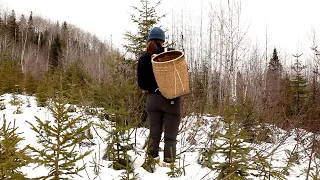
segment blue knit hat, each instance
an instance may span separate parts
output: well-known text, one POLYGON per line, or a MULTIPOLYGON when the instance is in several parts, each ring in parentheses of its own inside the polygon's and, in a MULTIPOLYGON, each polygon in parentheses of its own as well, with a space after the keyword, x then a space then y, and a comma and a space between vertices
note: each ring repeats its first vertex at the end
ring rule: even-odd
POLYGON ((148 37, 147 42, 151 40, 160 40, 165 41, 165 35, 164 31, 160 28, 158 27, 154 27, 154 28, 150 30, 148 37))

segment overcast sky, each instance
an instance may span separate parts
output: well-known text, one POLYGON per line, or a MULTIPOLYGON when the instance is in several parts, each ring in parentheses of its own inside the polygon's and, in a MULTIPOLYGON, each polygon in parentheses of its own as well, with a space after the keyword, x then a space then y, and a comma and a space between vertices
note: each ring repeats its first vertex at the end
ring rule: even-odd
MULTIPOLYGON (((307 51, 311 44, 309 40, 310 33, 314 28, 317 33, 320 29, 320 0, 242 0, 242 11, 247 23, 249 25, 249 37, 254 41, 257 39, 261 44, 265 41, 266 27, 267 25, 268 35, 269 47, 277 47, 280 53, 285 51, 289 54, 295 54, 299 46, 299 52, 307 51)), ((132 12, 132 5, 139 5, 140 0, 45 0, 0 0, 0 4, 8 10, 14 9, 18 15, 22 13, 29 14, 31 10, 36 14, 54 21, 66 21, 94 34, 103 39, 110 39, 111 34, 114 44, 120 46, 125 42, 123 39, 123 33, 127 30, 133 29, 134 25, 131 21, 129 13, 132 12)), ((184 7, 184 11, 195 15, 200 14, 201 4, 201 0, 163 0, 159 10, 160 13, 169 13, 167 20, 170 18, 172 11, 180 11, 184 7)), ((203 0, 203 8, 206 9, 209 1, 220 1, 218 0, 203 0)), ((163 25, 167 21, 164 20, 163 25)))

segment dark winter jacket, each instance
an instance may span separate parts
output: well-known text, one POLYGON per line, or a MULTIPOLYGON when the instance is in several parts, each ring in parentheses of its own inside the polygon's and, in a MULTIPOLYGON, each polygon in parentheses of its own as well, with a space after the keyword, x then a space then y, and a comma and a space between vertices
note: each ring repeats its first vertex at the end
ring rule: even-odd
MULTIPOLYGON (((147 90, 149 94, 160 94, 160 91, 158 91, 158 85, 157 85, 153 71, 151 59, 151 55, 150 55, 146 53, 139 58, 138 63, 137 73, 138 77, 138 84, 139 88, 144 89, 142 90, 147 90)), ((157 54, 164 52, 164 47, 160 46, 162 45, 158 43, 157 46, 158 47, 157 54)), ((169 48, 167 49, 169 50, 173 50, 175 49, 169 48)))

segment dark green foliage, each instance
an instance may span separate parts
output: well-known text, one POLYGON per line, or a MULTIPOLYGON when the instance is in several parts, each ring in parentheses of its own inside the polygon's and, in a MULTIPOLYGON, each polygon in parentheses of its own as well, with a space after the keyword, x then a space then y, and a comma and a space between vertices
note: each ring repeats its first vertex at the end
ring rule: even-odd
POLYGON ((30 97, 27 97, 26 104, 27 102, 27 107, 31 107, 30 97))
POLYGON ((12 94, 11 97, 11 99, 9 103, 13 106, 21 106, 23 103, 22 99, 17 96, 19 95, 16 94, 12 94))
POLYGON ((132 8, 140 15, 136 16, 135 13, 131 14, 131 18, 133 22, 137 24, 138 28, 138 32, 135 34, 129 31, 128 31, 124 34, 126 41, 127 39, 130 43, 128 45, 124 45, 125 49, 130 53, 134 54, 136 59, 140 56, 145 52, 146 43, 148 35, 149 32, 154 25, 157 24, 164 15, 160 16, 158 16, 156 12, 156 8, 160 5, 160 1, 155 5, 150 5, 150 1, 148 0, 140 0, 141 6, 142 7, 138 7, 134 6, 132 8))
POLYGON ((301 115, 301 111, 305 108, 306 98, 308 97, 307 82, 305 78, 303 77, 302 73, 306 66, 303 66, 300 61, 298 57, 297 56, 296 61, 292 67, 295 73, 295 75, 294 79, 291 80, 291 92, 293 95, 293 100, 294 114, 296 115, 300 113, 301 115))
POLYGON ((113 121, 116 121, 111 123, 111 127, 109 128, 104 125, 100 125, 101 128, 105 130, 105 131, 109 133, 105 139, 108 144, 104 156, 106 160, 111 161, 111 164, 108 166, 116 170, 125 170, 125 173, 126 172, 122 178, 123 179, 129 179, 129 175, 134 172, 133 171, 133 165, 132 167, 133 162, 128 154, 128 151, 133 150, 133 146, 130 142, 130 135, 131 137, 130 131, 131 127, 125 125, 125 122, 122 115, 116 115, 113 117, 113 121))
POLYGON ((249 145, 245 143, 249 138, 247 131, 243 130, 242 129, 235 115, 236 113, 236 109, 229 107, 231 108, 227 108, 224 121, 225 123, 225 127, 226 133, 217 133, 217 136, 224 142, 216 146, 216 152, 220 154, 225 158, 225 162, 213 162, 218 165, 214 169, 219 172, 218 179, 245 179, 249 174, 248 172, 251 168, 249 163, 250 159, 249 152, 253 149, 249 145))
POLYGON ((125 125, 125 122, 122 115, 114 115, 116 116, 111 119, 116 122, 111 122, 111 126, 112 127, 108 128, 104 126, 101 126, 104 130, 108 132, 108 136, 105 138, 108 143, 108 145, 106 149, 105 156, 107 160, 112 161, 111 167, 116 170, 128 170, 130 173, 133 172, 133 168, 131 166, 132 161, 131 163, 130 157, 127 152, 130 150, 134 150, 132 145, 130 145, 130 136, 129 131, 131 127, 125 125))
POLYGON ((268 66, 267 75, 266 93, 267 105, 269 105, 273 107, 279 104, 280 98, 281 95, 279 95, 281 91, 281 85, 282 73, 283 69, 280 61, 278 56, 276 48, 274 48, 273 54, 272 58, 271 58, 268 66))
MULTIPOLYGON (((45 31, 40 33, 40 46, 42 48, 47 44, 49 43, 47 43, 49 38, 50 32, 48 29, 45 29, 45 31)), ((39 37, 39 34, 37 34, 38 35, 39 37)))
MULTIPOLYGON (((64 21, 62 25, 61 32, 61 46, 64 52, 66 50, 67 46, 67 42, 69 37, 69 33, 68 26, 66 21, 64 21)), ((65 55, 65 52, 64 53, 65 55)))
POLYGON ((43 107, 47 106, 47 101, 54 93, 54 87, 57 81, 55 76, 53 74, 49 73, 47 73, 44 78, 40 81, 38 86, 37 89, 35 96, 36 96, 37 106, 39 107, 43 107))
POLYGON ((281 171, 279 167, 275 167, 275 166, 271 164, 271 162, 268 157, 261 154, 263 153, 254 152, 256 153, 252 166, 253 169, 258 170, 257 173, 251 174, 254 176, 259 178, 268 179, 272 178, 280 180, 286 180, 286 178, 284 174, 281 171))
POLYGON ((18 23, 16 19, 16 15, 14 10, 12 10, 11 14, 8 19, 7 29, 9 33, 10 38, 12 38, 15 42, 18 41, 19 41, 19 27, 18 23))
POLYGON ((53 115, 54 121, 42 120, 36 117, 37 125, 33 123, 28 122, 32 128, 37 134, 37 142, 43 146, 40 149, 32 147, 31 148, 36 154, 35 159, 38 164, 46 167, 50 170, 48 175, 39 178, 42 179, 52 179, 56 180, 63 179, 73 179, 75 175, 79 175, 78 173, 84 169, 85 165, 80 167, 76 166, 76 162, 82 159, 91 152, 86 152, 82 154, 77 150, 78 145, 87 137, 82 134, 90 127, 91 123, 86 124, 82 126, 83 119, 82 121, 81 117, 73 118, 68 114, 69 109, 68 108, 65 100, 62 94, 62 90, 61 87, 59 92, 58 97, 51 99, 53 100, 52 104, 49 108, 53 115))
POLYGON ((34 24, 33 19, 33 13, 31 10, 28 20, 28 38, 30 42, 35 42, 37 41, 37 37, 36 36, 34 24))
POLYGON ((12 106, 16 106, 17 109, 12 113, 15 114, 19 114, 23 113, 21 107, 23 104, 23 100, 20 98, 19 98, 17 94, 12 94, 10 103, 12 106))
POLYGON ((130 69, 126 63, 119 58, 106 62, 108 65, 108 75, 109 73, 108 81, 94 87, 94 101, 96 106, 104 108, 108 114, 115 114, 115 116, 110 118, 111 121, 115 122, 119 121, 127 123, 129 118, 128 113, 130 110, 130 99, 133 93, 135 93, 135 88, 136 84, 131 81, 133 80, 127 77, 128 69, 130 69))
POLYGON ((80 62, 75 62, 63 72, 64 80, 63 84, 64 84, 63 88, 66 93, 66 97, 68 98, 69 103, 74 104, 79 104, 81 99, 86 98, 84 99, 88 99, 91 98, 89 92, 89 87, 87 82, 91 82, 91 81, 80 62))
POLYGON ((213 155, 215 154, 216 150, 213 145, 213 147, 207 148, 201 148, 199 151, 199 155, 197 160, 198 164, 202 165, 202 167, 207 167, 211 169, 213 169, 213 164, 214 166, 213 159, 213 155))
POLYGON ((274 48, 272 58, 270 59, 267 71, 266 84, 266 88, 264 100, 263 102, 264 104, 263 110, 261 114, 266 123, 278 124, 282 124, 283 122, 284 111, 283 107, 285 106, 285 101, 284 99, 285 95, 285 91, 282 90, 286 87, 284 87, 283 80, 283 69, 279 58, 277 52, 276 48, 274 48))
POLYGON ((206 113, 208 100, 208 87, 209 85, 207 79, 208 81, 208 69, 209 68, 205 67, 201 69, 203 70, 196 70, 194 74, 191 87, 192 89, 192 100, 193 108, 196 109, 197 109, 197 113, 202 114, 206 113))
POLYGON ((130 131, 134 124, 129 121, 129 115, 130 107, 129 100, 131 96, 134 91, 135 84, 131 83, 130 79, 125 78, 126 74, 126 66, 121 59, 112 59, 107 62, 109 67, 108 72, 109 76, 108 81, 99 86, 96 86, 95 90, 95 94, 94 101, 99 107, 103 107, 109 115, 108 119, 110 123, 102 122, 98 126, 108 133, 107 137, 105 138, 107 143, 108 143, 104 157, 108 160, 113 162, 109 166, 116 170, 126 170, 127 174, 131 174, 133 171, 132 162, 130 157, 128 154, 128 150, 133 150, 133 146, 130 142, 132 131, 130 131))
MULTIPOLYGON (((203 166, 201 167, 207 167, 211 169, 213 169, 213 165, 216 164, 213 162, 213 158, 214 156, 217 152, 217 142, 219 133, 216 132, 218 124, 217 126, 216 122, 212 121, 210 125, 210 129, 211 130, 207 131, 207 142, 205 142, 205 148, 201 148, 199 151, 197 162, 203 166)), ((194 133, 192 138, 193 144, 198 145, 196 144, 195 135, 199 130, 201 125, 202 124, 198 122, 203 122, 203 118, 201 117, 197 119, 196 127, 195 128, 193 131, 194 133)))
POLYGON ((300 162, 300 156, 298 150, 297 152, 298 145, 298 143, 293 149, 292 151, 288 150, 285 150, 286 156, 286 165, 287 166, 283 167, 282 173, 287 176, 290 176, 290 171, 293 171, 292 167, 295 165, 298 165, 300 162))
POLYGON ((125 164, 129 164, 128 165, 126 169, 126 171, 121 174, 121 180, 136 180, 140 179, 139 176, 139 174, 135 174, 135 172, 129 167, 133 167, 133 162, 135 161, 130 162, 132 161, 129 161, 129 159, 127 159, 127 163, 125 164))
POLYGON ((293 105, 293 95, 291 89, 291 81, 288 75, 285 75, 285 76, 281 82, 282 86, 281 87, 281 92, 283 92, 283 101, 284 111, 285 115, 283 116, 289 117, 293 115, 293 110, 294 112, 293 105))
POLYGON ((281 75, 280 74, 282 70, 282 66, 278 56, 276 48, 274 48, 273 53, 273 55, 271 59, 270 60, 268 67, 268 73, 276 73, 277 75, 281 75))
POLYGON ((57 69, 59 65, 60 66, 61 66, 61 62, 60 61, 62 57, 62 48, 60 36, 61 35, 57 34, 56 35, 54 38, 50 48, 50 56, 49 60, 50 68, 53 70, 57 69))
POLYGON ((29 155, 28 154, 28 148, 26 147, 22 148, 18 148, 19 143, 24 139, 20 137, 20 133, 16 133, 18 128, 16 127, 15 120, 13 126, 11 123, 7 124, 7 122, 5 118, 5 116, 3 116, 3 121, 2 126, 0 130, 0 179, 5 180, 22 180, 27 179, 25 174, 20 171, 21 168, 28 165, 31 161, 31 159, 29 155))
POLYGON ((61 77, 62 89, 65 93, 65 98, 69 101, 67 102, 73 104, 77 105, 84 99, 90 99, 90 88, 87 84, 91 81, 87 74, 84 71, 80 63, 75 63, 64 71, 59 70, 47 72, 45 76, 38 84, 36 95, 38 104, 38 106, 45 106, 47 99, 51 97, 54 93, 59 91, 59 86, 57 85, 61 77))
POLYGON ((271 159, 273 154, 262 151, 256 145, 267 140, 266 139, 272 134, 269 129, 263 126, 256 124, 255 119, 254 112, 250 106, 250 103, 246 103, 248 107, 242 106, 231 106, 227 108, 223 116, 224 127, 222 131, 215 132, 215 128, 211 128, 213 131, 208 131, 207 138, 205 145, 206 148, 200 149, 199 154, 198 163, 205 167, 207 167, 214 171, 218 172, 216 179, 248 179, 248 176, 252 176, 265 179, 273 178, 282 180, 286 179, 281 171, 281 167, 274 167, 271 162, 271 159), (249 120, 249 124, 246 123, 245 120, 249 120), (253 124, 251 120, 255 120, 253 124), (219 157, 216 161, 215 157, 219 157))
POLYGON ((182 162, 182 166, 181 164, 181 160, 180 158, 176 158, 176 160, 172 160, 169 166, 170 170, 167 174, 170 178, 174 178, 181 177, 183 175, 185 176, 186 175, 185 168, 185 162, 183 158, 182 162), (178 166, 176 166, 176 161, 178 161, 178 166))
POLYGON ((37 80, 31 73, 27 73, 25 79, 24 89, 26 93, 26 94, 30 95, 34 95, 36 93, 38 85, 38 81, 37 80))
POLYGON ((47 88, 46 84, 42 83, 41 82, 37 89, 36 96, 37 106, 39 107, 43 107, 47 106, 47 102, 48 98, 47 93, 47 88))
POLYGON ((17 93, 21 92, 20 86, 19 86, 21 82, 20 80, 22 79, 22 75, 21 71, 17 62, 10 59, 8 55, 6 53, 2 53, 2 54, 0 57, 0 92, 1 94, 6 93, 17 93), (18 85, 18 90, 17 88, 18 85))
POLYGON ((252 103, 249 99, 244 101, 244 102, 237 105, 237 112, 235 115, 238 120, 239 118, 240 128, 243 129, 246 133, 247 137, 246 141, 252 143, 257 143, 266 142, 271 143, 271 141, 272 133, 268 127, 265 127, 264 123, 262 123, 262 121, 259 116, 259 113, 257 113, 253 102, 252 103))
POLYGON ((0 101, 0 110, 5 110, 6 108, 6 106, 4 102, 0 101))

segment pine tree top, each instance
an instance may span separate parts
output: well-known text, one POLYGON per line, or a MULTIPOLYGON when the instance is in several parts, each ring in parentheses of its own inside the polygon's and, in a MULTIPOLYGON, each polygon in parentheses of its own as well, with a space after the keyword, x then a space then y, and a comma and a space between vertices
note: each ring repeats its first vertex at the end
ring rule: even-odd
POLYGON ((133 13, 131 15, 132 22, 133 21, 136 25, 137 23, 138 31, 136 34, 131 33, 133 32, 128 31, 124 34, 126 41, 127 39, 130 43, 126 45, 124 45, 124 47, 129 53, 133 53, 135 56, 137 58, 143 54, 146 46, 146 42, 148 35, 148 34, 152 27, 158 23, 165 15, 158 16, 156 10, 156 8, 160 5, 161 1, 159 1, 154 5, 150 5, 150 1, 148 0, 140 0, 141 4, 141 7, 133 6, 131 7, 139 14, 137 15, 133 13))
POLYGON ((280 62, 276 48, 274 48, 273 53, 273 55, 271 59, 270 60, 268 68, 268 71, 280 71, 282 68, 281 62, 280 62))

